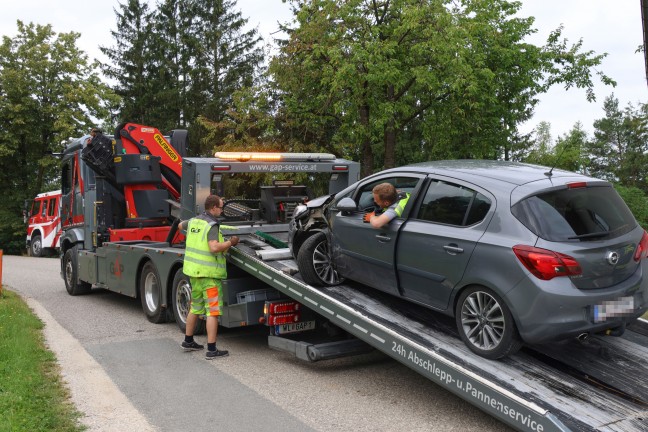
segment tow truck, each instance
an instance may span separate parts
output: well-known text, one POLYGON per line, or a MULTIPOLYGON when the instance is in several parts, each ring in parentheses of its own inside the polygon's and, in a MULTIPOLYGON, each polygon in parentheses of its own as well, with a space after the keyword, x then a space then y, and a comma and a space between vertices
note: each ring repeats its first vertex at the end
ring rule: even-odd
POLYGON ((63 234, 61 240, 61 272, 70 295, 86 294, 94 286, 140 298, 145 315, 153 323, 173 318, 184 331, 190 296, 189 282, 182 272, 183 236, 177 229, 177 222, 201 212, 205 196, 214 192, 225 197, 224 190, 240 174, 253 173, 257 181, 269 173, 276 176, 271 185, 259 185, 259 195, 225 199, 223 229, 225 235, 237 234, 242 241, 228 252, 228 279, 223 282, 224 309, 219 324, 228 327, 262 324, 270 326, 269 347, 287 352, 305 361, 316 361, 377 349, 510 426, 522 431, 648 431, 648 322, 641 320, 619 338, 592 337, 582 342, 571 341, 544 346, 528 347, 504 360, 488 361, 470 352, 457 335, 452 321, 431 311, 357 284, 349 283, 333 287, 312 287, 303 281, 285 243, 291 208, 313 196, 307 188, 277 177, 280 173, 321 174, 329 175, 328 193, 336 193, 359 179, 359 164, 327 154, 217 153, 215 158, 185 158, 186 133, 176 132, 165 138, 157 129, 133 124, 119 125, 114 137, 82 138, 70 143, 63 155, 63 234), (305 331, 318 327, 329 328, 330 340, 309 341, 305 331))

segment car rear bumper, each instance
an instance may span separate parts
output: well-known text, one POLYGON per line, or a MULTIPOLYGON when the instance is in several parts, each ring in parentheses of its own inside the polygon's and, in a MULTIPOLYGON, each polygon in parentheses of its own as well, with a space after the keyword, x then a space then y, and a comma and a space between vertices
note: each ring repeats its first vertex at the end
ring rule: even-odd
POLYGON ((631 277, 622 283, 610 288, 594 290, 579 290, 572 285, 570 289, 565 290, 565 279, 557 278, 550 281, 541 281, 529 276, 505 296, 507 304, 526 305, 524 309, 518 308, 513 312, 520 335, 523 341, 530 344, 541 343, 600 332, 622 326, 643 315, 648 309, 648 281, 645 277, 648 263, 643 263, 631 277), (626 303, 628 298, 632 298, 633 305, 631 310, 624 310, 617 313, 610 313, 603 321, 595 319, 595 309, 600 310, 600 305, 613 302, 626 303))

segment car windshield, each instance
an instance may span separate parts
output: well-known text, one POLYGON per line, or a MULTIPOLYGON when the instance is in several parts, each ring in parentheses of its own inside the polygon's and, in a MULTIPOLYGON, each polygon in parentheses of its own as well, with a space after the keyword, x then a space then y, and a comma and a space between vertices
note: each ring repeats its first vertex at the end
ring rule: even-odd
POLYGON ((610 186, 593 187, 555 190, 526 198, 513 206, 511 210, 514 216, 535 234, 544 239, 551 241, 583 241, 617 237, 630 231, 636 227, 636 222, 631 212, 616 191, 610 186))

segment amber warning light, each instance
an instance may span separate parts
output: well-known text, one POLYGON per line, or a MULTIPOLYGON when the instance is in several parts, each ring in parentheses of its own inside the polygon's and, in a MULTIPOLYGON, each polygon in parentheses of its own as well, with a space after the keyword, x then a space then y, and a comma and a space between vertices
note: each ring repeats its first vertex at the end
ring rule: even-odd
POLYGON ((225 161, 238 161, 242 162, 255 161, 260 162, 264 161, 269 162, 283 161, 288 162, 305 162, 330 161, 335 160, 335 156, 327 153, 277 153, 255 152, 216 152, 215 157, 225 161))

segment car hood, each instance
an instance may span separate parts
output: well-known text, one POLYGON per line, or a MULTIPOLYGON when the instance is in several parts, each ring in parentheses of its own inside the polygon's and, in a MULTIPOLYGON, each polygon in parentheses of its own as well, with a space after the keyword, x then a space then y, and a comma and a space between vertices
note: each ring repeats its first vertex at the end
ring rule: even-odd
POLYGON ((331 200, 332 200, 335 195, 325 195, 313 199, 308 201, 306 205, 309 209, 313 208, 317 208, 322 206, 329 202, 331 200))

